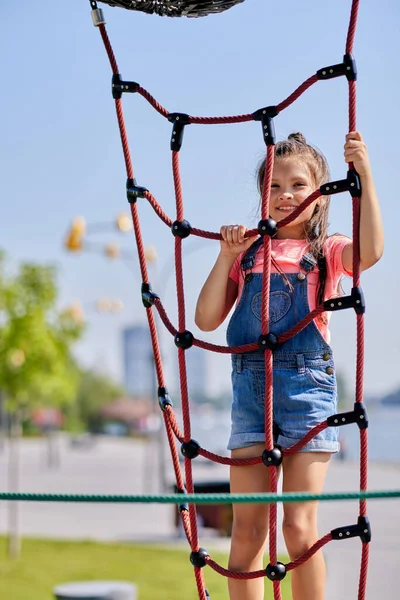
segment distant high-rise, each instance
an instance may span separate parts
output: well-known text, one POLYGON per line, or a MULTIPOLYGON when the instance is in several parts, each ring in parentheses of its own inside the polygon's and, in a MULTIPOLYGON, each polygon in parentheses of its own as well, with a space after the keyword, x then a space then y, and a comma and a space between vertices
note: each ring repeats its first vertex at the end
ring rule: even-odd
MULTIPOLYGON (((185 352, 186 362, 187 379, 189 392, 189 397, 195 399, 205 399, 210 391, 210 386, 206 350, 193 346, 185 352)), ((172 380, 169 384, 169 388, 174 395, 180 395, 179 380, 179 370, 177 353, 174 353, 173 366, 173 375, 172 380)))
MULTIPOLYGON (((143 396, 154 397, 157 392, 157 385, 155 379, 155 372, 150 334, 147 324, 139 324, 126 327, 123 331, 123 348, 124 384, 130 395, 137 396, 143 396)), ((212 386, 210 386, 208 364, 206 351, 195 346, 193 346, 185 352, 189 394, 191 398, 205 399, 210 394, 212 386)), ((175 396, 180 396, 178 354, 176 347, 170 345, 167 352, 163 353, 163 365, 167 388, 175 396)))
POLYGON ((131 395, 153 397, 156 389, 155 374, 151 341, 149 329, 147 324, 139 324, 127 327, 123 331, 123 352, 124 374, 124 383, 127 390, 131 395))

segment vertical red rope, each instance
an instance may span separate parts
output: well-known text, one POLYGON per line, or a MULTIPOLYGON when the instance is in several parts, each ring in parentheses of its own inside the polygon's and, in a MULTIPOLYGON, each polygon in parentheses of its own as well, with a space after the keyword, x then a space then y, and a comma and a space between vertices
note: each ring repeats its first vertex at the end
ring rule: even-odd
POLYGON ((203 574, 201 569, 194 567, 194 572, 196 580, 196 582, 200 600, 207 600, 206 594, 205 591, 205 584, 203 574))
POLYGON ((164 375, 163 373, 161 353, 159 348, 155 318, 152 308, 147 308, 146 310, 151 338, 155 366, 158 385, 160 387, 165 387, 164 375))
MULTIPOLYGON (((264 354, 265 366, 265 434, 266 450, 273 450, 273 398, 272 375, 272 354, 271 350, 266 350, 264 354)), ((264 256, 262 286, 262 303, 261 326, 263 336, 269 332, 269 306, 270 284, 271 246, 271 236, 264 236, 264 256)), ((261 217, 263 221, 269 218, 269 211, 270 193, 274 160, 274 145, 268 145, 267 149, 264 178, 262 191, 261 210, 261 217)))
MULTIPOLYGON (((178 304, 178 321, 179 333, 183 333, 186 329, 185 301, 182 256, 182 238, 176 235, 175 240, 175 254, 176 284, 178 304)), ((184 440, 187 444, 191 439, 191 431, 189 397, 188 392, 185 350, 178 347, 178 355, 181 395, 184 431, 184 440)), ((173 150, 172 155, 172 165, 176 204, 176 221, 183 221, 184 215, 183 199, 179 163, 179 153, 173 150)), ((191 538, 191 547, 192 551, 197 552, 199 548, 198 530, 196 508, 195 504, 189 504, 189 511, 190 528, 191 538)), ((194 486, 192 472, 192 460, 185 457, 184 464, 185 469, 186 485, 188 493, 194 493, 194 486)), ((194 569, 199 596, 201 600, 206 600, 205 587, 203 576, 201 570, 195 567, 194 569)))
POLYGON ((351 10, 350 20, 349 24, 347 37, 346 44, 346 54, 350 54, 353 52, 353 48, 356 29, 357 24, 359 4, 359 0, 353 0, 351 10))
MULTIPOLYGON (((180 491, 184 489, 184 484, 180 467, 179 460, 174 433, 168 415, 166 411, 164 411, 163 414, 166 431, 172 458, 175 476, 177 487, 180 491)), ((182 497, 182 502, 184 501, 184 497, 182 497)))
POLYGON ((369 550, 370 546, 369 543, 362 543, 362 555, 361 562, 359 583, 358 596, 358 600, 365 600, 366 595, 367 577, 369 558, 369 550))
POLYGON ((113 74, 118 74, 119 72, 118 66, 115 57, 106 29, 104 23, 99 26, 100 33, 107 53, 110 63, 113 74))
POLYGON ((119 128, 124 157, 126 167, 127 177, 133 180, 134 176, 134 173, 130 155, 128 139, 123 113, 122 102, 121 98, 120 99, 115 100, 115 104, 119 128))
MULTIPOLYGON (((271 350, 267 349, 264 353, 265 369, 265 440, 266 450, 272 450, 274 446, 273 435, 273 359, 271 350)), ((261 327, 262 335, 269 334, 269 309, 270 287, 271 257, 271 236, 264 236, 263 250, 264 254, 263 265, 262 290, 262 302, 261 327)), ((267 150, 261 204, 261 217, 263 221, 269 218, 269 211, 270 195, 272 176, 274 161, 274 145, 268 145, 267 150)), ((277 504, 271 504, 269 511, 269 560, 272 565, 277 564, 277 504)), ((277 493, 278 472, 276 467, 267 467, 269 470, 269 478, 270 482, 269 487, 271 493, 277 493)), ((274 600, 281 600, 281 587, 279 581, 273 581, 274 600)))
POLYGON ((349 116, 349 132, 356 131, 356 81, 348 81, 349 95, 349 110, 348 108, 349 116))
MULTIPOLYGON (((366 429, 360 431, 360 491, 367 491, 368 483, 368 434, 366 429)), ((364 500, 360 500, 359 508, 360 512, 360 516, 367 516, 367 502, 364 498, 364 500)))
MULTIPOLYGON (((357 334, 356 386, 355 395, 356 402, 363 402, 364 360, 364 314, 357 314, 356 318, 357 334)), ((361 198, 353 198, 353 286, 357 288, 360 284, 360 220, 361 198)), ((368 478, 368 435, 367 430, 363 428, 360 432, 360 491, 367 490, 368 478)), ((358 600, 365 600, 368 567, 369 543, 362 543, 362 549, 361 566, 358 596, 358 600)), ((358 15, 359 0, 353 0, 346 44, 346 54, 352 54, 358 15)), ((349 132, 356 131, 356 81, 349 81, 349 132)), ((359 508, 361 517, 367 515, 367 500, 360 500, 359 508)), ((348 168, 354 169, 352 162, 348 168)))

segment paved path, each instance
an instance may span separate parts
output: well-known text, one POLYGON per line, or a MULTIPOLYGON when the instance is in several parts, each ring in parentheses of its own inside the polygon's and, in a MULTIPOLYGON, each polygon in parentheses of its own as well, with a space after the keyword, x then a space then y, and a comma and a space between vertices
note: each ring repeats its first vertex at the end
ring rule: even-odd
MULTIPOLYGON (((90 448, 72 448, 67 438, 59 440, 60 468, 49 468, 46 463, 46 449, 43 441, 31 440, 24 441, 22 446, 21 491, 30 492, 77 493, 112 493, 121 494, 158 493, 156 478, 158 473, 153 450, 145 453, 145 444, 129 440, 102 438, 90 448)), ((142 541, 186 546, 177 535, 174 525, 174 507, 166 505, 116 505, 41 503, 20 503, 22 535, 71 539, 90 539, 104 541, 142 541)), ((397 575, 400 558, 400 500, 370 500, 368 512, 372 528, 372 537, 367 600, 391 600, 398 597, 399 587, 397 575)), ((328 576, 326 600, 356 600, 361 544, 359 538, 339 542, 332 542, 325 547, 328 576)), ((355 523, 358 515, 358 501, 320 503, 320 535, 336 527, 355 523)), ((325 491, 358 491, 358 465, 334 460, 331 465, 325 491)), ((400 467, 370 464, 369 486, 371 490, 400 488, 400 467)), ((226 479, 228 475, 227 467, 217 465, 209 466, 194 463, 194 476, 197 481, 207 479, 226 479)), ((229 549, 229 540, 201 532, 201 542, 210 552, 215 548, 229 549)), ((6 482, 7 464, 7 451, 0 453, 0 482, 6 482)), ((0 512, 0 533, 6 532, 6 510, 0 512)), ((286 552, 280 535, 279 546, 281 551, 286 552)), ((166 475, 169 481, 174 480, 170 470, 166 475)))

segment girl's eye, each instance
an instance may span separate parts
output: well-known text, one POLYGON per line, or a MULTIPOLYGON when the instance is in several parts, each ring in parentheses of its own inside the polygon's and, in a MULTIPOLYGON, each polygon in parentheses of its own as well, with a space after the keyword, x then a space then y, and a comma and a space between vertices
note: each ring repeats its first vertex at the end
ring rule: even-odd
POLYGON ((301 182, 298 182, 294 185, 299 186, 304 186, 307 185, 301 182))

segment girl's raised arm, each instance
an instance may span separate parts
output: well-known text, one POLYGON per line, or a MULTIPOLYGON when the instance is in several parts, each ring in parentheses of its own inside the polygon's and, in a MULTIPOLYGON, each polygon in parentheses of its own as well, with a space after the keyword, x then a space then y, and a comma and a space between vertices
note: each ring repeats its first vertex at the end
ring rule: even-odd
MULTIPOLYGON (((356 170, 360 177, 362 192, 360 207, 360 264, 361 270, 365 270, 371 267, 382 257, 384 246, 384 235, 379 203, 373 179, 366 146, 359 132, 352 132, 346 135, 345 151, 344 153, 346 162, 353 162, 356 170)), ((349 244, 343 249, 342 260, 345 269, 352 272, 352 263, 353 245, 349 244)))
POLYGON ((213 331, 223 322, 231 309, 237 297, 238 289, 237 285, 229 276, 232 267, 238 255, 246 250, 254 240, 254 238, 245 238, 246 228, 245 226, 234 225, 236 226, 222 226, 220 232, 222 237, 221 242, 221 249, 218 258, 200 293, 196 307, 195 318, 196 325, 203 331, 213 331))

